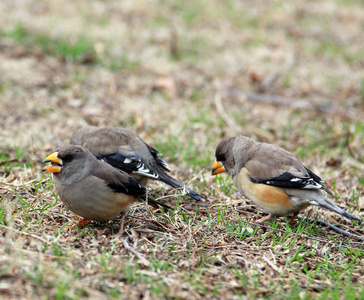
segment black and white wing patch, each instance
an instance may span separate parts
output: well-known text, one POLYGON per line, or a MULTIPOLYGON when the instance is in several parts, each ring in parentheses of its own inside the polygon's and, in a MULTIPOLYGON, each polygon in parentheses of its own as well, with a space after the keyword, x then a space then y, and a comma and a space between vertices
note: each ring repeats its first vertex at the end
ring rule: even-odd
POLYGON ((334 197, 334 195, 332 191, 324 185, 324 181, 317 175, 309 169, 308 168, 304 166, 305 169, 310 177, 317 183, 322 185, 322 189, 324 189, 327 193, 333 197, 334 197))
POLYGON ((319 176, 314 173, 309 169, 304 166, 305 169, 309 176, 316 182, 321 184, 322 182, 323 184, 323 181, 319 176))
POLYGON ((114 152, 105 154, 94 154, 98 160, 102 160, 106 162, 114 167, 122 170, 128 173, 138 174, 156 179, 160 178, 157 173, 153 172, 148 168, 145 165, 138 154, 134 151, 134 155, 125 155, 118 151, 114 152))
POLYGON ((155 157, 159 165, 163 167, 166 171, 170 171, 170 169, 168 163, 163 159, 161 157, 162 154, 158 153, 159 154, 155 157))
MULTIPOLYGON (((284 188, 305 189, 323 189, 324 185, 319 182, 316 181, 312 178, 308 176, 306 177, 297 177, 293 175, 293 174, 289 172, 286 172, 280 175, 281 176, 265 179, 257 179, 251 178, 251 182, 258 183, 270 185, 284 188)), ((320 178, 317 176, 316 174, 317 178, 320 178)))
POLYGON ((154 148, 153 147, 146 143, 144 143, 147 147, 149 151, 153 156, 157 162, 158 165, 162 167, 165 171, 170 171, 170 169, 167 162, 165 160, 161 158, 162 154, 154 148))

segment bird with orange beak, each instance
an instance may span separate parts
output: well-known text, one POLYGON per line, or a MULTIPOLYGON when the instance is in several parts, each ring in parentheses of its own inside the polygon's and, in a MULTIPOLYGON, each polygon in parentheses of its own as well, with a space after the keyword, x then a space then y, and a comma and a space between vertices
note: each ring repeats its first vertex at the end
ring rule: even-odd
POLYGON ((124 128, 115 128, 113 127, 101 128, 90 126, 89 127, 81 128, 75 131, 71 137, 70 144, 79 145, 85 147, 99 159, 104 161, 116 168, 124 171, 137 180, 141 185, 145 186, 150 179, 161 181, 183 192, 188 196, 197 201, 206 200, 205 197, 194 191, 178 180, 172 177, 168 173, 170 170, 167 162, 162 158, 160 153, 155 148, 143 141, 139 135, 135 132, 124 128))
POLYGON ((169 206, 154 200, 147 192, 146 188, 142 186, 133 178, 126 173, 116 169, 104 162, 97 160, 93 154, 83 147, 74 145, 64 145, 59 148, 53 153, 46 157, 43 163, 51 163, 43 168, 42 171, 52 173, 56 190, 61 199, 71 211, 84 218, 84 219, 78 222, 78 226, 84 226, 88 220, 105 221, 112 220, 122 213, 119 234, 122 234, 124 230, 124 220, 131 204, 138 199, 146 200, 150 204, 170 208, 169 206))
POLYGON ((230 174, 236 187, 247 197, 269 214, 269 215, 257 221, 263 222, 274 216, 283 216, 292 215, 289 223, 292 223, 300 211, 311 205, 322 207, 338 214, 350 220, 361 222, 360 219, 346 212, 335 204, 329 201, 322 192, 322 190, 326 191, 329 195, 333 196, 332 192, 324 185, 320 177, 304 166, 298 158, 289 152, 277 146, 270 144, 257 142, 248 137, 242 136, 237 136, 223 139, 217 147, 215 154, 216 159, 212 168, 212 174, 215 175, 226 172, 230 174))

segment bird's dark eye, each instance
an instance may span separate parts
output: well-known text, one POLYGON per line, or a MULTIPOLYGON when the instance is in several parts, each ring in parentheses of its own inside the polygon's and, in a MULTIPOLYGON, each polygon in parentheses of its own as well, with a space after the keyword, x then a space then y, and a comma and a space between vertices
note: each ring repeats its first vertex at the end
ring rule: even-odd
POLYGON ((68 162, 72 161, 73 157, 72 155, 67 155, 64 157, 64 161, 67 162, 68 162))
POLYGON ((222 162, 226 161, 226 155, 221 153, 217 155, 216 158, 217 161, 222 162))

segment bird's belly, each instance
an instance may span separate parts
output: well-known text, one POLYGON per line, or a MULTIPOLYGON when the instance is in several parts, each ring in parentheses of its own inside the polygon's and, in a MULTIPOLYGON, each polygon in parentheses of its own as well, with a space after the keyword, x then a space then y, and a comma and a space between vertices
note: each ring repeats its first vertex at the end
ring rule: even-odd
POLYGON ((249 175, 248 176, 247 171, 244 167, 241 172, 234 177, 234 182, 237 187, 242 193, 265 211, 273 215, 280 216, 284 216, 293 213, 297 212, 302 209, 298 199, 293 199, 284 192, 281 188, 267 185, 263 184, 259 184, 251 182, 249 175))
POLYGON ((86 219, 92 220, 103 221, 114 219, 121 212, 127 211, 130 205, 134 202, 135 198, 136 197, 124 194, 116 193, 106 186, 104 182, 99 179, 95 179, 95 177, 88 177, 91 178, 77 182, 78 183, 65 186, 58 185, 56 179, 55 182, 56 189, 61 199, 70 210, 76 214, 86 219), (89 191, 90 186, 92 186, 92 192, 89 191))

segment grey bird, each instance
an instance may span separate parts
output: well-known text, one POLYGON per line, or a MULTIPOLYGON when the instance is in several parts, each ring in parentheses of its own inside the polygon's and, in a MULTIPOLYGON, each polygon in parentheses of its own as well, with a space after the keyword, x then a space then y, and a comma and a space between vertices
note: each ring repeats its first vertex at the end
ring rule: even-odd
POLYGON ((149 179, 159 180, 179 190, 185 190, 186 194, 193 199, 199 201, 205 197, 197 193, 169 175, 165 172, 171 171, 166 161, 162 159, 160 153, 154 148, 145 142, 134 132, 130 130, 122 128, 100 128, 91 126, 82 128, 74 132, 70 140, 70 144, 80 145, 86 148, 94 154, 98 159, 103 160, 116 168, 123 170, 136 179, 145 187, 149 179))
POLYGON ((131 204, 138 199, 144 200, 153 205, 158 205, 167 208, 171 208, 169 206, 154 200, 147 192, 146 188, 140 185, 138 181, 131 177, 126 173, 116 169, 104 162, 97 160, 93 154, 83 147, 74 145, 63 145, 45 159, 42 163, 49 163, 41 171, 53 173, 53 177, 56 190, 61 199, 71 211, 84 218, 77 223, 80 227, 84 226, 88 220, 107 221, 116 218, 121 212, 122 216, 119 233, 122 234, 124 230, 124 220, 131 204))
POLYGON ((285 216, 293 214, 290 223, 292 223, 300 211, 311 205, 322 207, 338 214, 350 220, 361 222, 360 219, 346 212, 335 204, 329 201, 320 190, 324 190, 333 197, 332 192, 325 186, 321 178, 303 165, 301 161, 295 156, 289 152, 277 146, 270 144, 257 142, 250 138, 245 136, 237 136, 223 139, 217 147, 215 154, 216 159, 213 165, 212 174, 215 175, 225 172, 230 174, 236 187, 247 197, 269 214, 268 216, 257 221, 262 222, 273 216, 285 216))

